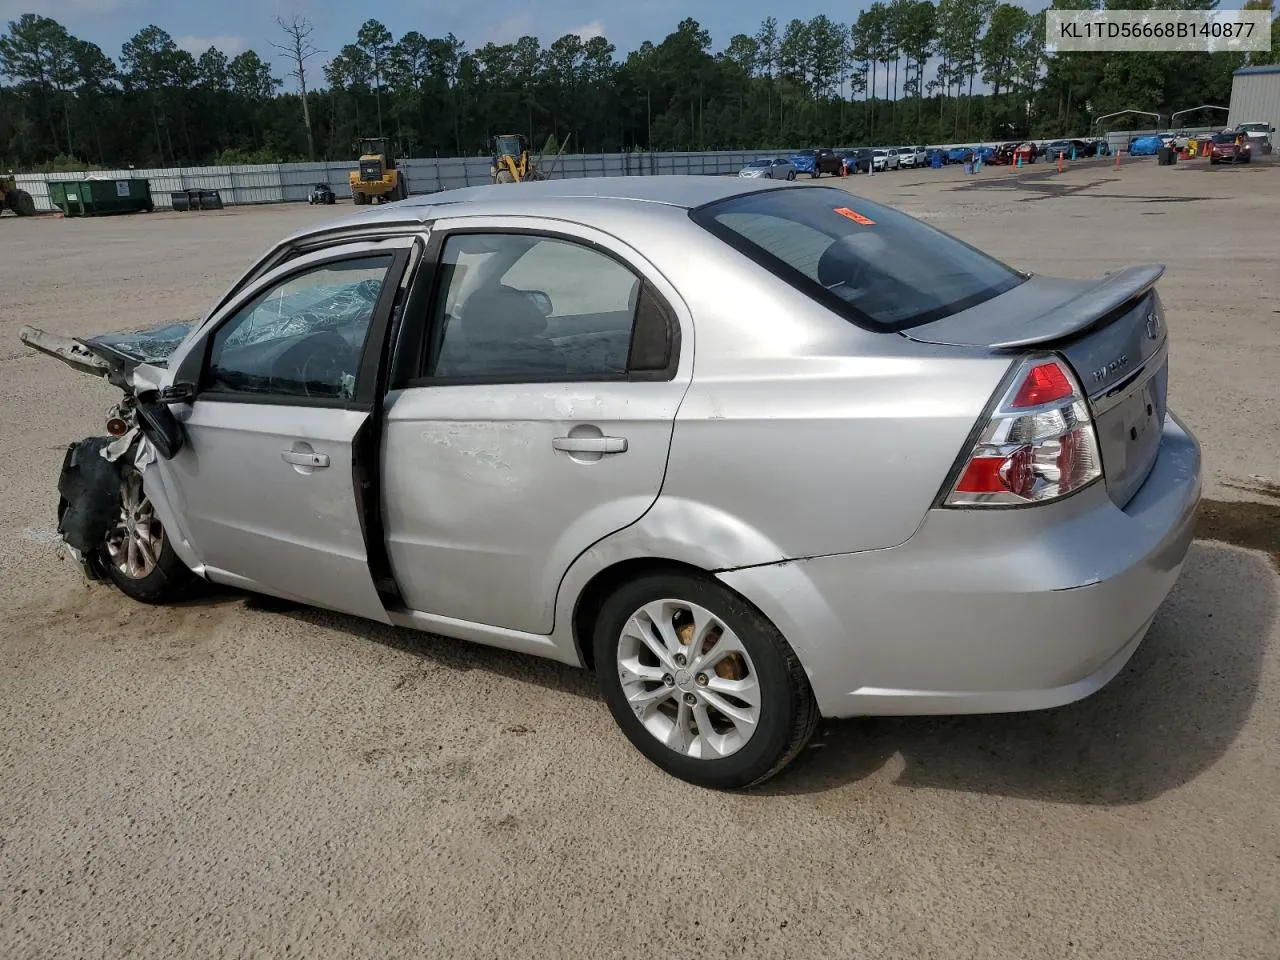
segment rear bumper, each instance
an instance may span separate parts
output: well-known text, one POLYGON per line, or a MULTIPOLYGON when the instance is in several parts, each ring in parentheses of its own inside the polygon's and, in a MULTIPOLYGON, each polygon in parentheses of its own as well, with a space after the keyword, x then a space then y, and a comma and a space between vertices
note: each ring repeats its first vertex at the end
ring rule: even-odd
POLYGON ((1112 680, 1138 647, 1157 610, 1176 581, 1190 544, 1201 489, 1199 444, 1171 413, 1165 423, 1159 457, 1144 485, 1123 510, 1113 505, 1102 482, 1052 506, 1011 510, 933 510, 910 540, 895 548, 727 571, 719 577, 768 615, 797 650, 824 716, 990 713, 1042 709, 1082 699, 1112 680))

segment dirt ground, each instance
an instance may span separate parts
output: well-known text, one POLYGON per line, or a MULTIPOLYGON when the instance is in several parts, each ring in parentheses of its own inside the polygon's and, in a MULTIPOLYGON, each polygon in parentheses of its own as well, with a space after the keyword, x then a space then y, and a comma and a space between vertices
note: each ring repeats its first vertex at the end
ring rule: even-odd
POLYGON ((513 654, 232 596, 179 608, 147 608, 82 579, 53 547, 55 480, 65 443, 99 430, 113 391, 23 349, 16 332, 24 322, 71 334, 120 330, 198 314, 278 235, 334 211, 294 206, 81 221, 4 218, 0 230, 6 281, 0 321, 0 538, 0 956, 10 960, 82 957, 512 957, 1117 958, 1269 958, 1280 935, 1280 639, 1276 616, 1280 451, 1276 377, 1280 369, 1280 163, 1236 169, 1126 161, 1118 172, 1105 160, 1069 170, 908 171, 838 181, 854 192, 893 203, 1025 269, 1087 277, 1133 262, 1166 262, 1162 289, 1173 339, 1171 402, 1204 443, 1207 488, 1200 540, 1138 655, 1114 683, 1083 703, 1034 715, 828 722, 792 769, 756 792, 729 795, 696 790, 652 768, 617 732, 586 673, 513 654))

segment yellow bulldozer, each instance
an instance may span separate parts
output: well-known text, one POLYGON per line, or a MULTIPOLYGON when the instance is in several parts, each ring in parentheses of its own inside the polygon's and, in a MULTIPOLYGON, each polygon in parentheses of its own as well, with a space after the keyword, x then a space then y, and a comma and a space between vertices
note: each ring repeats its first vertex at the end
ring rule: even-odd
POLYGON ((350 172, 348 177, 353 201, 358 206, 406 199, 409 195, 409 186, 403 170, 397 167, 395 144, 389 137, 358 139, 354 148, 358 158, 358 168, 350 172))
POLYGON ((491 137, 489 143, 491 155, 491 182, 496 183, 515 183, 548 179, 570 138, 566 139, 552 159, 551 168, 543 168, 543 157, 551 142, 550 137, 542 152, 536 160, 531 157, 527 138, 519 134, 508 134, 491 137))
POLYGON ((0 176, 0 213, 4 208, 12 211, 19 216, 30 216, 36 213, 34 200, 28 192, 18 187, 15 177, 12 172, 5 176, 0 176))
POLYGON ((542 178, 535 162, 530 158, 527 138, 519 134, 507 134, 490 137, 491 167, 491 180, 495 183, 517 183, 542 178))

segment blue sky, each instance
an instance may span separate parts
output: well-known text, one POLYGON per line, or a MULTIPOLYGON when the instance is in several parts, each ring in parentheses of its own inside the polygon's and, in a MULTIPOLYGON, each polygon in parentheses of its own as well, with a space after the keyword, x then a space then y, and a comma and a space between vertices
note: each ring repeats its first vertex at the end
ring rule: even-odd
MULTIPOLYGON (((7 21, 29 11, 57 19, 78 37, 98 43, 110 57, 118 57, 121 45, 143 26, 153 23, 169 32, 181 46, 197 54, 213 43, 230 55, 252 47, 267 59, 275 54, 269 42, 280 37, 274 16, 306 15, 316 24, 315 42, 325 53, 315 59, 316 68, 350 41, 373 9, 396 37, 412 29, 433 37, 453 32, 473 50, 490 41, 507 42, 529 33, 547 43, 566 33, 607 36, 622 56, 648 38, 659 42, 683 17, 692 16, 710 31, 717 50, 736 32, 754 33, 765 16, 774 15, 781 21, 825 13, 837 21, 851 22, 868 2, 836 4, 796 0, 784 5, 771 0, 634 0, 609 4, 590 0, 502 0, 488 3, 459 0, 382 0, 370 4, 339 0, 0 0, 0 21, 7 21)), ((1047 0, 1018 0, 1030 10, 1046 7, 1047 0)), ((1221 8, 1239 8, 1243 0, 1222 0, 1221 8)), ((276 76, 287 74, 281 62, 276 76)))

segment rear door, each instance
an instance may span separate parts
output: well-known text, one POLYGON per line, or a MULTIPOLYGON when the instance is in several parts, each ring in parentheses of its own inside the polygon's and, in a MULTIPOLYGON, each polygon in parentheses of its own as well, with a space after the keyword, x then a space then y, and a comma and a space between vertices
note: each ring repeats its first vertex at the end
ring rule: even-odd
POLYGON ((430 303, 420 316, 406 315, 387 414, 383 480, 383 512, 390 565, 407 607, 427 614, 532 633, 550 633, 558 586, 573 560, 599 540, 634 522, 654 504, 663 483, 675 416, 692 374, 691 329, 684 306, 671 286, 640 255, 608 234, 559 222, 520 218, 473 218, 434 225, 429 256, 437 265, 430 303))
POLYGON ((181 377, 197 380, 197 393, 183 420, 188 442, 171 461, 157 461, 167 486, 176 491, 185 531, 211 580, 387 622, 387 615, 367 560, 362 444, 368 444, 388 326, 402 298, 402 286, 415 240, 402 238, 375 242, 346 243, 287 262, 241 293, 178 364, 181 377))

